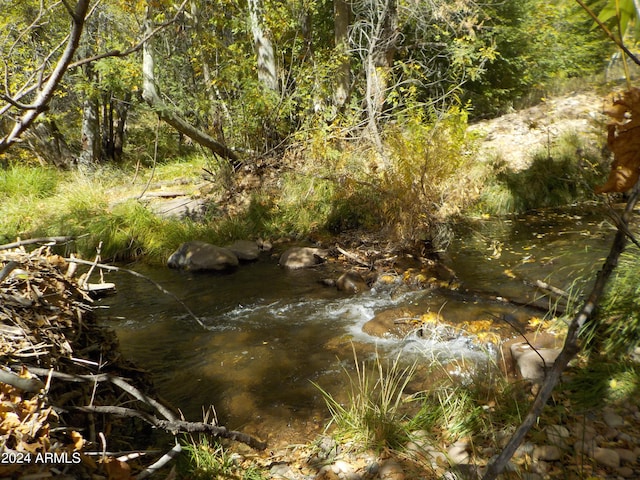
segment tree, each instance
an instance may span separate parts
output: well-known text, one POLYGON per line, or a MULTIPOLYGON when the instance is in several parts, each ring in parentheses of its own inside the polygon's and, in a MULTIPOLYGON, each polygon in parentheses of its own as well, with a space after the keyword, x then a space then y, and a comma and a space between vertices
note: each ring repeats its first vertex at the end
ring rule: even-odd
POLYGON ((340 63, 337 76, 335 82, 334 102, 337 107, 342 107, 346 101, 350 91, 351 73, 350 62, 347 55, 348 43, 348 32, 351 16, 350 6, 346 0, 334 0, 334 34, 335 48, 340 58, 340 63))
MULTIPOLYGON (((199 144, 208 148, 214 153, 233 162, 238 160, 237 154, 202 130, 195 127, 178 114, 174 109, 166 104, 160 97, 156 88, 155 75, 155 66, 154 55, 151 43, 152 22, 151 19, 151 11, 148 7, 145 19, 145 30, 147 39, 144 43, 143 50, 142 72, 143 82, 143 91, 142 95, 144 99, 162 120, 169 124, 179 132, 187 136, 199 144)), ((181 12, 186 0, 179 9, 178 14, 181 12)))
POLYGON ((248 0, 248 6, 252 33, 257 62, 258 79, 266 88, 276 92, 280 91, 273 45, 269 37, 268 32, 264 30, 261 19, 263 14, 263 6, 261 0, 248 0))
MULTIPOLYGON (((79 0, 73 8, 66 2, 62 2, 71 18, 71 26, 64 50, 59 56, 54 68, 50 73, 46 73, 46 62, 42 63, 37 74, 33 74, 29 77, 28 84, 23 85, 17 92, 11 93, 14 89, 8 88, 4 91, 10 92, 1 96, 6 103, 0 110, 0 115, 5 115, 10 113, 17 112, 13 125, 10 130, 0 141, 0 155, 4 153, 19 140, 21 136, 48 107, 56 90, 68 68, 79 45, 89 6, 89 0, 79 0), (34 99, 28 103, 24 103, 25 98, 30 100, 34 99)), ((41 9, 39 19, 44 13, 41 9)))

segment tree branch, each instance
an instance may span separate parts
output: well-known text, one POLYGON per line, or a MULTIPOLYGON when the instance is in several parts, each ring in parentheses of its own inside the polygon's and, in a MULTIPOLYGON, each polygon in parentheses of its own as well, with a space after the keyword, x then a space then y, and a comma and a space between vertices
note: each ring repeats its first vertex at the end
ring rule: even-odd
POLYGON ((620 256, 624 250, 627 242, 628 223, 640 195, 640 182, 637 182, 632 192, 620 221, 617 232, 612 243, 610 251, 601 269, 597 274, 595 283, 581 310, 574 318, 569 326, 564 345, 552 368, 548 373, 527 415, 502 451, 494 461, 490 463, 487 470, 482 478, 484 480, 494 480, 504 469, 516 450, 539 417, 567 365, 580 352, 579 334, 585 323, 589 321, 602 296, 605 287, 618 262, 620 256))
POLYGON ((0 140, 0 154, 2 154, 11 146, 18 141, 22 133, 27 130, 39 115, 45 110, 67 69, 77 49, 82 33, 84 25, 84 20, 87 13, 90 1, 88 0, 78 0, 72 15, 72 27, 66 47, 58 61, 51 75, 33 103, 34 107, 23 114, 21 118, 16 121, 13 128, 10 133, 0 140))

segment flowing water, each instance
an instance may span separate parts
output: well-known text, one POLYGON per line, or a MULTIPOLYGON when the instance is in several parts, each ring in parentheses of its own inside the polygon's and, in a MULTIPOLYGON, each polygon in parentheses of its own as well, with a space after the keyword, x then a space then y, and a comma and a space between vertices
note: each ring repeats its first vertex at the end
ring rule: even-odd
MULTIPOLYGON (((464 287, 515 300, 512 304, 487 296, 477 297, 424 290, 405 290, 397 284, 379 285, 371 291, 351 296, 320 284, 319 280, 336 275, 329 266, 308 270, 286 271, 277 266, 277 259, 267 254, 257 262, 243 265, 233 274, 186 273, 157 267, 133 266, 139 272, 153 279, 186 303, 208 328, 198 325, 173 298, 160 292, 150 283, 124 273, 112 273, 104 280, 117 283, 118 293, 99 301, 101 320, 117 331, 124 356, 152 373, 159 395, 181 409, 188 420, 201 420, 202 410, 214 405, 221 424, 266 438, 275 436, 298 439, 324 427, 328 414, 321 394, 312 382, 338 397, 346 391, 346 370, 353 366, 354 348, 360 360, 376 352, 393 358, 399 353, 422 361, 456 359, 483 361, 492 351, 474 341, 473 335, 422 333, 398 339, 372 337, 362 332, 362 325, 384 309, 409 306, 417 312, 439 311, 449 324, 509 315, 523 323, 536 312, 515 303, 550 303, 528 284, 540 279, 569 292, 584 288, 605 254, 612 231, 599 212, 591 212, 588 207, 573 212, 536 214, 505 220, 486 219, 461 226, 449 250, 449 262, 464 287)), ((516 336, 508 327, 502 330, 503 336, 516 336)))

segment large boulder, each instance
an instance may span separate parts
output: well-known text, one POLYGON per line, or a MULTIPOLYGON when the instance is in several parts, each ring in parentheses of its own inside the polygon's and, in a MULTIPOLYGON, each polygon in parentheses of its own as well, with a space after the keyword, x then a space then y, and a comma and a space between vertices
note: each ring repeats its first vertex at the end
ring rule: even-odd
POLYGON ((326 258, 328 254, 328 250, 324 249, 308 247, 291 247, 282 254, 279 261, 280 265, 286 268, 293 269, 307 268, 315 266, 323 262, 326 258))
POLYGON ((260 252, 260 248, 257 242, 253 241, 243 240, 237 240, 232 244, 224 247, 234 253, 239 260, 244 261, 253 261, 258 259, 260 252))
POLYGON ((182 269, 192 271, 224 271, 232 269, 238 266, 239 261, 236 255, 228 249, 199 241, 190 241, 182 244, 169 258, 167 263, 170 268, 182 269))

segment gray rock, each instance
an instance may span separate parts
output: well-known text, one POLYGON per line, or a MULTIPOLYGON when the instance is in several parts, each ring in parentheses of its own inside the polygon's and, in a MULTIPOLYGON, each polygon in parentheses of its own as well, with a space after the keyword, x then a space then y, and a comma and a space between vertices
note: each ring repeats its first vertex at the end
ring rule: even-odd
POLYGON ((614 449, 595 447, 593 454, 593 459, 598 463, 607 467, 614 468, 620 467, 620 456, 614 449))
POLYGON ((562 459, 562 452, 560 448, 554 445, 543 445, 534 447, 532 456, 535 460, 552 461, 556 461, 562 459))
POLYGON ((307 268, 315 266, 323 262, 328 254, 328 250, 318 248, 306 247, 292 247, 285 251, 281 256, 279 262, 280 265, 286 268, 293 269, 307 268))
POLYGON ((338 290, 350 293, 359 293, 364 291, 368 289, 368 286, 365 280, 359 272, 353 271, 349 271, 342 274, 338 279, 336 283, 338 290))
POLYGON ((609 427, 613 428, 617 428, 624 425, 624 420, 621 416, 614 412, 610 410, 605 410, 603 413, 603 420, 609 427))
POLYGON ((633 451, 626 449, 620 448, 616 448, 615 450, 618 454, 620 458, 621 462, 626 463, 635 464, 637 460, 637 456, 633 451))
POLYGON ((554 348, 542 348, 534 350, 526 343, 516 343, 511 346, 511 354, 516 363, 518 370, 523 378, 535 382, 539 382, 544 380, 547 370, 550 369, 561 350, 554 348))
POLYGON ((253 241, 243 240, 237 240, 232 244, 225 247, 236 255, 239 260, 244 261, 253 261, 258 259, 260 252, 260 248, 257 242, 253 241))
POLYGON ((574 443, 574 451, 579 454, 583 453, 591 457, 593 456, 596 446, 595 439, 592 438, 590 439, 579 440, 574 443))
POLYGON ((626 466, 621 466, 623 467, 619 467, 616 471, 618 475, 624 478, 637 478, 633 468, 626 466))
POLYGON ((524 442, 518 447, 514 453, 514 458, 520 458, 525 456, 526 455, 532 455, 534 450, 535 446, 532 442, 524 442))
POLYGON ((287 480, 296 478, 295 474, 288 464, 277 464, 271 467, 270 472, 272 479, 287 480))
POLYGON ((170 268, 181 269, 192 271, 223 271, 232 269, 238 266, 239 262, 234 253, 227 249, 200 241, 190 241, 182 244, 169 258, 167 263, 170 268))

